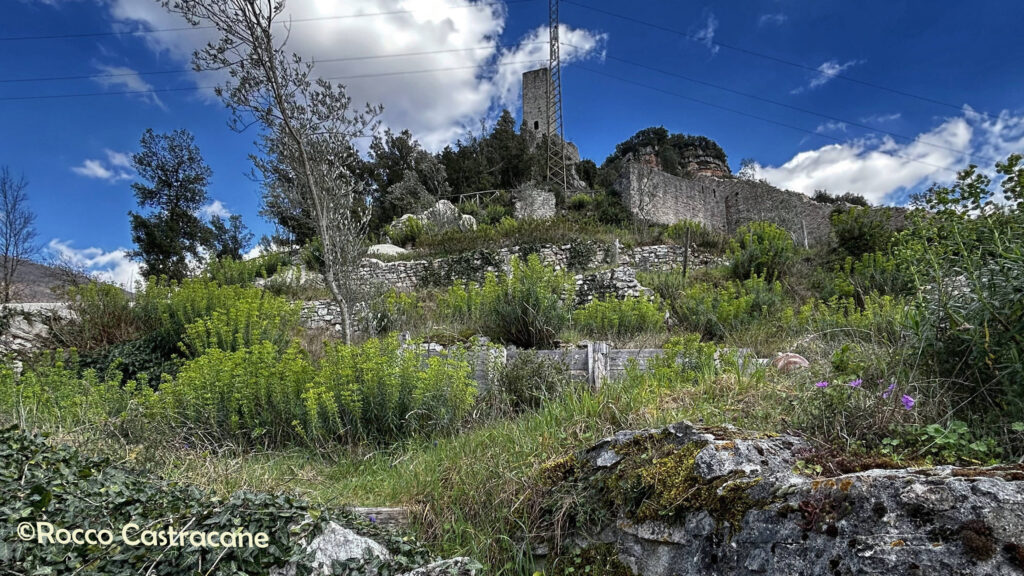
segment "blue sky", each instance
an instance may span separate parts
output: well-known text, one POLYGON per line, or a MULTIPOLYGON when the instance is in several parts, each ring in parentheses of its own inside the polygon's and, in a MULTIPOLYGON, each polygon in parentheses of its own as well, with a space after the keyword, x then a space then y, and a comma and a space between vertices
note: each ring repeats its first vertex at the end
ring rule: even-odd
MULTIPOLYGON (((644 126, 663 125, 672 131, 707 135, 722 144, 735 171, 744 157, 758 161, 758 175, 779 186, 811 194, 816 189, 863 194, 876 203, 902 203, 909 192, 950 178, 969 161, 985 166, 1024 146, 1024 8, 1006 1, 936 2, 771 0, 743 2, 566 0, 561 7, 566 131, 584 155, 600 163, 616 144, 644 126)), ((50 249, 119 282, 130 281, 137 268, 123 256, 131 244, 127 212, 136 206, 129 186, 134 177, 127 160, 144 130, 189 129, 213 171, 208 213, 239 213, 257 235, 273 231, 259 216, 259 186, 249 177, 253 135, 229 131, 226 112, 209 89, 219 78, 187 72, 190 51, 211 37, 203 30, 150 33, 184 25, 150 0, 20 0, 7 4, 0 32, 0 164, 26 176, 42 242, 50 249)), ((546 58, 547 1, 516 0, 500 5, 459 0, 289 0, 294 19, 291 48, 309 58, 348 60, 317 65, 320 74, 343 81, 356 101, 384 104, 384 123, 395 129, 410 128, 430 149, 439 149, 509 106, 518 114, 520 74, 546 58)))

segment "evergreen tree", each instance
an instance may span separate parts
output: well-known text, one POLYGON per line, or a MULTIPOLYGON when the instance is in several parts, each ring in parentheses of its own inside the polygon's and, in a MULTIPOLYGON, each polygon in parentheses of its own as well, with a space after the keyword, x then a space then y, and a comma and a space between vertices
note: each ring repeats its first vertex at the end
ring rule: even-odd
POLYGON ((165 276, 173 280, 181 280, 188 276, 190 258, 200 258, 200 250, 209 236, 209 230, 197 214, 207 199, 206 189, 212 172, 202 158, 191 133, 181 129, 167 134, 157 134, 151 129, 147 129, 140 140, 141 151, 132 155, 132 163, 139 176, 149 184, 137 182, 131 185, 141 209, 151 209, 148 214, 130 212, 132 235, 136 248, 128 255, 143 262, 143 274, 165 276))
POLYGON ((233 214, 226 221, 218 215, 213 216, 210 221, 210 250, 218 258, 230 258, 236 260, 240 260, 251 244, 254 236, 243 223, 239 214, 233 214))

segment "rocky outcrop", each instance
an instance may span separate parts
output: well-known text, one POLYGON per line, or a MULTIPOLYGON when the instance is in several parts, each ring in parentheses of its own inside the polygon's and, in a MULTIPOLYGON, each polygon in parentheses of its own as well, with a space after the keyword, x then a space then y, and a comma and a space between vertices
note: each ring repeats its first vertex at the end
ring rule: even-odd
POLYGON ((412 220, 416 220, 425 228, 436 233, 458 228, 463 231, 474 230, 477 226, 476 220, 471 215, 463 215, 456 206, 449 201, 442 199, 433 206, 422 213, 416 215, 410 214, 405 214, 390 225, 390 234, 393 238, 401 235, 412 220))
MULTIPOLYGON (((631 573, 645 576, 787 574, 957 574, 1021 574, 1024 569, 1024 466, 872 470, 831 477, 811 477, 794 470, 810 449, 800 438, 740 432, 730 427, 707 428, 681 423, 663 429, 619 433, 577 456, 548 464, 544 481, 560 488, 546 491, 545 498, 586 503, 589 518, 600 518, 594 507, 605 509, 607 521, 588 524, 578 520, 570 536, 583 548, 631 573)), ((573 508, 561 508, 561 523, 573 518, 573 508)), ((555 550, 546 560, 549 566, 560 561, 555 550)))

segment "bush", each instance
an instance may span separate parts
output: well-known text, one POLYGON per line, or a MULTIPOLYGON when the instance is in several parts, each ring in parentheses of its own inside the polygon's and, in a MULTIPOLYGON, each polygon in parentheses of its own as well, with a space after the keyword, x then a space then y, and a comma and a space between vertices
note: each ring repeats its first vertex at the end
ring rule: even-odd
POLYGON ((730 266, 733 276, 739 280, 744 280, 757 276, 773 281, 783 277, 788 267, 795 258, 796 249, 792 239, 787 231, 774 224, 766 222, 755 222, 741 227, 737 232, 736 237, 730 244, 728 255, 731 261, 730 266))
POLYGON ((726 235, 709 229, 699 221, 683 220, 668 226, 663 233, 662 237, 676 244, 683 245, 686 241, 688 231, 691 244, 717 252, 723 252, 728 244, 728 239, 726 235))
POLYGON ((853 257, 858 258, 865 254, 884 251, 888 248, 894 234, 890 224, 891 216, 889 209, 875 209, 868 207, 851 207, 847 210, 833 212, 831 216, 832 232, 840 250, 853 257))
POLYGON ((104 348, 136 338, 157 325, 160 316, 152 314, 152 310, 143 306, 133 306, 130 294, 116 286, 99 282, 90 282, 76 286, 69 287, 67 293, 71 317, 56 314, 48 319, 49 335, 52 347, 73 348, 80 350, 94 350, 104 348))
POLYGON ((177 289, 171 292, 165 317, 171 325, 181 326, 183 350, 193 357, 201 355, 208 349, 215 348, 226 351, 232 351, 248 347, 263 341, 269 342, 280 350, 285 350, 298 327, 301 305, 273 295, 261 289, 236 286, 223 286, 196 280, 187 280, 177 289))
POLYGON ((373 299, 370 304, 367 319, 369 334, 380 335, 396 331, 416 325, 423 317, 422 306, 414 294, 399 292, 393 288, 373 299))
POLYGON ((115 465, 111 460, 86 456, 68 446, 13 428, 0 430, 0 512, 6 521, 0 528, 0 539, 4 544, 1 558, 11 574, 207 574, 214 576, 283 572, 287 563, 303 555, 300 543, 319 534, 329 517, 290 494, 261 494, 239 491, 223 499, 192 486, 170 482, 115 465), (231 549, 229 560, 221 561, 227 548, 181 545, 161 546, 155 556, 142 547, 129 551, 118 542, 111 546, 69 542, 56 548, 22 541, 13 532, 18 521, 32 522, 44 519, 57 527, 107 529, 119 535, 116 528, 134 522, 145 525, 144 518, 160 519, 152 531, 190 526, 212 532, 230 531, 244 526, 249 534, 267 533, 270 547, 242 546, 231 549))
POLYGON ((609 298, 594 300, 573 313, 573 321, 576 328, 586 334, 598 337, 617 338, 626 338, 647 333, 659 333, 664 331, 664 313, 657 303, 645 298, 627 298, 622 300, 609 298))
POLYGON ((571 276, 544 266, 536 255, 530 255, 525 263, 513 256, 510 275, 487 274, 480 297, 479 319, 481 331, 493 339, 523 347, 550 347, 558 333, 569 324, 575 286, 571 276))
POLYGON ((447 355, 424 359, 419 349, 401 349, 395 338, 370 340, 359 346, 335 345, 327 349, 315 380, 304 396, 306 411, 303 430, 307 437, 385 442, 432 432, 452 429, 469 413, 476 395, 476 384, 471 378, 469 364, 458 354, 450 351, 447 355))
POLYGON ((561 361, 556 358, 542 355, 533 350, 522 350, 498 370, 495 386, 487 391, 487 400, 499 414, 516 414, 526 410, 539 408, 546 400, 554 398, 569 386, 571 381, 568 367, 561 361))
POLYGON ((419 350, 400 348, 395 338, 369 340, 360 346, 330 345, 316 367, 296 343, 282 353, 267 341, 231 352, 213 349, 184 365, 175 380, 164 382, 155 403, 156 413, 169 414, 226 439, 279 446, 292 442, 387 442, 453 428, 470 411, 476 390, 468 365, 457 353, 425 359, 419 350))
POLYGON ((392 244, 402 247, 410 247, 415 246, 418 241, 425 233, 425 226, 417 217, 411 217, 400 223, 395 223, 388 231, 389 236, 392 244))
POLYGON ((287 257, 280 253, 272 252, 247 260, 236 260, 229 258, 223 258, 212 260, 208 263, 204 271, 203 276, 208 279, 223 286, 234 285, 244 286, 253 284, 256 278, 269 278, 275 274, 281 266, 287 263, 287 257))
POLYGON ((721 288, 702 283, 691 285, 669 301, 670 311, 674 319, 684 330, 701 334, 710 339, 721 339, 774 314, 782 307, 783 300, 782 285, 777 282, 767 282, 756 276, 743 282, 734 281, 721 288))
POLYGON ((92 370, 81 370, 75 352, 67 354, 60 351, 44 353, 35 359, 32 365, 23 368, 23 373, 19 376, 9 361, 0 364, 0 424, 16 424, 28 428, 43 428, 53 430, 71 430, 82 426, 100 424, 116 418, 125 412, 132 401, 144 395, 148 388, 146 378, 124 384, 121 374, 115 370, 102 373, 92 370))

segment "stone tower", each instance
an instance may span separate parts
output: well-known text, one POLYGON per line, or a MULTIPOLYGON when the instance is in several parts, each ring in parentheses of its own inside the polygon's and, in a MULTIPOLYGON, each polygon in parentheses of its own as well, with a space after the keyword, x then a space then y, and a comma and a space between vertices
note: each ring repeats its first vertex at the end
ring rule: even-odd
POLYGON ((522 84, 523 93, 522 98, 523 120, 526 127, 538 134, 550 133, 551 127, 548 120, 548 105, 551 95, 550 90, 551 76, 548 67, 534 70, 523 73, 522 84))

